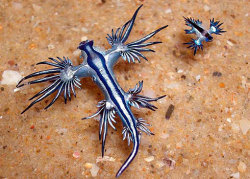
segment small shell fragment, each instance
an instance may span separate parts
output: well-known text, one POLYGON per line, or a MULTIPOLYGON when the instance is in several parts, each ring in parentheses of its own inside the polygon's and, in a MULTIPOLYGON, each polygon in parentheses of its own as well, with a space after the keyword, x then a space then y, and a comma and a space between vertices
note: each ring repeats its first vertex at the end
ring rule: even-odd
POLYGON ((198 75, 196 77, 196 81, 199 81, 201 77, 202 76, 198 75))
POLYGON ((83 36, 82 38, 81 36, 81 41, 85 41, 88 40, 87 36, 83 36))
POLYGON ((239 172, 231 174, 230 178, 231 177, 232 178, 239 179, 240 177, 240 173, 239 172))
POLYGON ((146 162, 150 162, 154 160, 154 156, 150 156, 144 159, 146 162))
POLYGON ((84 27, 83 28, 82 26, 81 31, 87 33, 88 31, 88 29, 84 27))
POLYGON ((234 45, 231 41, 227 40, 227 44, 231 46, 235 46, 234 45))
POLYGON ((22 78, 21 74, 19 72, 11 70, 5 70, 2 75, 2 79, 1 84, 4 85, 16 85, 22 78))
POLYGON ((93 164, 91 163, 85 163, 84 166, 86 169, 89 169, 93 167, 93 164))
POLYGON ((97 163, 101 162, 106 161, 114 162, 115 160, 115 158, 107 156, 101 157, 100 155, 98 158, 97 156, 96 163, 97 163))
POLYGON ((240 125, 240 128, 243 134, 246 135, 248 131, 250 128, 250 121, 247 119, 243 119, 239 121, 240 125))
POLYGON ((48 50, 52 50, 56 47, 52 44, 49 44, 48 46, 48 50))
POLYGON ((238 167, 238 171, 242 173, 244 173, 245 172, 247 167, 245 163, 241 161, 240 160, 238 167))
POLYGON ((75 158, 79 158, 80 157, 80 153, 77 151, 76 150, 73 154, 74 159, 75 158))
POLYGON ((12 91, 14 91, 14 93, 21 90, 19 89, 21 88, 16 88, 12 91))
POLYGON ((203 7, 205 11, 209 11, 211 9, 208 5, 204 5, 204 7, 203 7))
POLYGON ((92 168, 90 170, 92 177, 96 177, 98 173, 99 169, 99 167, 95 164, 93 164, 92 168))
POLYGON ((165 10, 166 15, 167 14, 172 13, 172 11, 170 7, 169 9, 165 10))

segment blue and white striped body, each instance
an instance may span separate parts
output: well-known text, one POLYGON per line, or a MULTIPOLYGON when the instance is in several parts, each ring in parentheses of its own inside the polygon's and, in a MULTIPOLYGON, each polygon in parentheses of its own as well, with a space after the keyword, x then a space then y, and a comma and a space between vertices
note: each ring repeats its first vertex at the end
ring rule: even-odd
POLYGON ((188 48, 190 48, 194 49, 194 56, 196 53, 197 49, 202 49, 203 51, 203 46, 202 42, 204 41, 207 42, 211 42, 213 39, 212 34, 221 35, 219 34, 223 33, 227 31, 223 31, 220 27, 223 23, 220 23, 219 25, 219 21, 214 21, 214 19, 210 20, 210 27, 208 30, 203 27, 202 23, 199 19, 197 20, 190 18, 184 18, 187 26, 191 27, 191 29, 185 29, 186 34, 196 34, 197 39, 192 39, 191 42, 185 43, 183 43, 189 45, 188 48))
MULTIPOLYGON (((119 116, 125 128, 127 128, 132 137, 132 141, 134 145, 134 149, 128 162, 130 163, 133 159, 137 153, 139 146, 139 133, 136 128, 137 122, 136 118, 133 114, 130 107, 127 95, 122 89, 115 78, 113 74, 113 64, 109 62, 110 52, 113 57, 112 59, 114 60, 114 56, 120 57, 114 51, 110 51, 109 53, 104 56, 93 48, 93 41, 88 41, 83 45, 81 45, 78 47, 86 53, 87 57, 84 71, 87 67, 91 75, 93 80, 100 88, 105 96, 106 100, 106 104, 109 104, 109 107, 114 108, 116 112, 119 116)), ((81 73, 80 71, 75 73, 81 73)), ((127 165, 124 166, 127 167, 127 165)))
MULTIPOLYGON (((128 101, 126 97, 126 93, 125 93, 117 82, 114 75, 113 74, 113 67, 110 67, 108 62, 108 58, 105 59, 105 56, 104 56, 100 53, 94 50, 93 45, 93 41, 89 41, 91 42, 87 42, 86 47, 84 47, 84 51, 87 55, 88 57, 86 61, 89 69, 89 70, 92 76, 93 81, 99 86, 105 96, 106 100, 106 102, 109 102, 115 109, 122 121, 124 125, 129 128, 130 132, 132 132, 133 136, 137 136, 138 134, 137 130, 136 129, 136 119, 131 111, 128 101)), ((107 54, 106 57, 108 56, 107 54)))

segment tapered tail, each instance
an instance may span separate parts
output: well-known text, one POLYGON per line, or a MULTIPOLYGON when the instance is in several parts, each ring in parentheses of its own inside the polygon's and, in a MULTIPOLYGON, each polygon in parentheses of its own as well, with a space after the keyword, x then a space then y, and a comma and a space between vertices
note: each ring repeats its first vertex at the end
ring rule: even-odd
POLYGON ((137 135, 132 134, 133 138, 134 138, 133 142, 134 144, 133 149, 131 153, 127 159, 124 163, 119 170, 116 175, 116 177, 118 177, 123 173, 133 160, 137 154, 139 147, 139 135, 135 134, 137 135))

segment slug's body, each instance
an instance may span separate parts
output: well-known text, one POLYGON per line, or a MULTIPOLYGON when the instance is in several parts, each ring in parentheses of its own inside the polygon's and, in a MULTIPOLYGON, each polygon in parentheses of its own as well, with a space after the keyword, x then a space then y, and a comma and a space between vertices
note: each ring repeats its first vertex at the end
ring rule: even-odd
POLYGON ((143 82, 141 82, 132 89, 127 92, 124 91, 117 82, 113 72, 113 68, 120 56, 125 60, 135 62, 135 59, 140 62, 140 58, 148 59, 140 52, 149 51, 153 52, 153 50, 145 48, 144 47, 162 42, 154 42, 142 43, 149 39, 161 30, 168 26, 165 26, 132 43, 125 44, 126 41, 132 29, 137 14, 141 6, 136 11, 131 20, 124 24, 121 29, 119 27, 114 34, 112 29, 112 35, 108 35, 107 39, 112 47, 110 50, 104 51, 97 50, 93 45, 93 41, 87 41, 81 42, 78 48, 81 50, 83 59, 84 57, 83 63, 77 66, 73 66, 70 60, 67 58, 62 59, 58 57, 56 59, 52 58, 48 58, 55 63, 45 61, 37 64, 45 64, 57 67, 55 68, 33 73, 23 78, 16 87, 20 87, 26 84, 31 84, 54 80, 52 84, 32 97, 31 99, 37 98, 21 113, 23 113, 36 103, 42 100, 54 92, 57 91, 56 95, 49 105, 45 109, 51 106, 58 98, 62 92, 64 95, 65 103, 71 99, 71 90, 75 96, 75 87, 80 88, 80 78, 85 77, 91 77, 105 95, 105 100, 98 103, 99 110, 92 116, 84 118, 82 119, 88 119, 100 115, 99 124, 99 139, 102 140, 102 156, 104 156, 104 150, 108 126, 108 124, 114 129, 116 129, 113 123, 117 123, 114 119, 117 112, 123 124, 123 138, 128 140, 129 145, 131 140, 133 144, 133 149, 128 158, 119 170, 116 176, 119 177, 132 161, 138 152, 141 132, 144 132, 149 135, 154 135, 147 127, 148 125, 143 119, 134 117, 130 106, 147 108, 153 110, 157 108, 149 102, 156 101, 164 96, 154 98, 138 95, 142 91, 143 82), (22 83, 24 80, 32 77, 52 73, 59 73, 56 75, 46 77, 26 83, 22 83))
POLYGON ((199 19, 197 20, 190 18, 186 18, 184 17, 187 26, 191 27, 191 29, 187 30, 185 30, 186 34, 196 34, 197 38, 198 39, 192 39, 192 41, 184 44, 190 45, 187 47, 189 48, 193 48, 194 50, 194 56, 196 53, 197 49, 202 49, 203 51, 203 45, 202 43, 203 41, 210 42, 214 39, 213 38, 211 35, 211 34, 222 35, 220 34, 225 32, 227 31, 223 31, 220 27, 223 23, 221 23, 218 21, 214 21, 214 19, 210 20, 210 27, 207 31, 203 26, 202 23, 199 19))

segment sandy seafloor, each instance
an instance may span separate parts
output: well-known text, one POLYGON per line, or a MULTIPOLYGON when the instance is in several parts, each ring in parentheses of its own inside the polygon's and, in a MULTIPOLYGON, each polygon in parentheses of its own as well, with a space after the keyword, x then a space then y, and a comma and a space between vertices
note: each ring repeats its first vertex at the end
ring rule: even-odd
POLYGON ((140 4, 144 4, 138 15, 135 25, 128 41, 133 41, 168 23, 168 28, 156 35, 151 41, 160 41, 164 43, 152 46, 156 53, 144 53, 149 60, 133 64, 120 60, 114 71, 119 82, 125 91, 135 86, 138 81, 143 80, 144 84, 142 94, 154 97, 166 94, 166 98, 154 103, 158 108, 157 112, 152 112, 146 109, 133 109, 136 116, 144 118, 152 125, 151 130, 155 133, 154 137, 143 135, 138 155, 120 178, 250 178, 249 168, 250 164, 249 120, 250 116, 249 107, 249 83, 250 79, 249 66, 249 30, 250 26, 249 16, 250 2, 246 0, 206 0, 202 1, 180 0, 153 1, 149 0, 134 1, 110 0, 97 1, 89 0, 80 1, 74 0, 68 1, 30 0, 24 1, 0 0, 0 7, 0 90, 0 178, 114 178, 116 173, 128 156, 132 148, 127 146, 127 142, 122 140, 122 125, 120 120, 117 116, 117 132, 109 126, 104 159, 100 159, 101 153, 101 144, 98 139, 99 122, 93 119, 82 121, 82 117, 89 116, 97 110, 96 103, 105 98, 91 79, 81 79, 82 89, 77 91, 77 96, 65 105, 62 96, 48 111, 42 109, 53 99, 52 95, 39 103, 22 115, 20 113, 29 103, 28 99, 50 83, 38 84, 24 87, 20 90, 15 90, 15 76, 3 77, 4 71, 9 70, 14 71, 23 76, 49 67, 34 65, 39 62, 47 59, 47 57, 68 56, 75 65, 80 64, 79 52, 76 48, 81 40, 94 40, 95 45, 106 49, 110 47, 105 37, 114 28, 120 27, 129 19, 140 4), (198 18, 208 27, 210 17, 225 23, 222 26, 227 32, 219 36, 214 35, 213 42, 204 44, 204 51, 198 51, 196 56, 183 44, 196 36, 184 34, 185 24, 182 16, 198 18), (169 120, 164 117, 170 104, 174 105, 174 110, 169 120))

